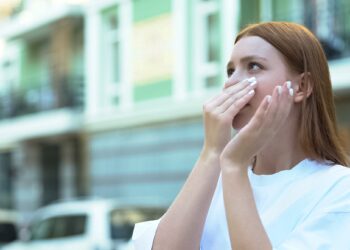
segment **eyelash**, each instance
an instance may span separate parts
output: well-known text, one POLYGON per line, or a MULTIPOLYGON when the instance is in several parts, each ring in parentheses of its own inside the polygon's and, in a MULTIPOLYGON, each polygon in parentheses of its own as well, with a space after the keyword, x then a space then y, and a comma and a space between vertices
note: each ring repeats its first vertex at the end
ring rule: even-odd
MULTIPOLYGON (((258 70, 263 69, 262 65, 258 64, 260 63, 253 62, 249 62, 248 64, 248 68, 249 72, 251 70, 255 71, 258 70), (254 66, 256 66, 260 69, 253 69, 254 66)), ((230 68, 228 69, 227 70, 227 76, 230 77, 233 73, 235 70, 234 68, 230 68)))
POLYGON ((262 70, 262 66, 258 63, 254 62, 250 62, 249 64, 248 62, 248 66, 249 70, 254 70, 253 67, 254 66, 258 66, 260 70, 261 68, 262 70))

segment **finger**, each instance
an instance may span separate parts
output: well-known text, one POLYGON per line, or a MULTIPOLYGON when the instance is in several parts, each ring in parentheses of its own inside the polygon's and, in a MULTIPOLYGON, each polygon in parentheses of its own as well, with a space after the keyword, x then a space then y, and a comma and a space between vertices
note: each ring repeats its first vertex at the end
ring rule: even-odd
POLYGON ((289 113, 293 103, 293 96, 294 92, 292 88, 289 88, 288 83, 289 82, 285 82, 282 87, 282 92, 280 96, 279 105, 278 103, 279 108, 278 113, 282 113, 277 115, 281 115, 286 114, 284 115, 285 117, 289 113))
POLYGON ((266 95, 268 96, 265 96, 251 120, 250 122, 252 126, 260 126, 263 122, 263 121, 266 116, 266 114, 272 99, 272 96, 270 95, 266 95))
POLYGON ((221 104, 217 111, 218 113, 222 113, 226 111, 232 104, 244 96, 251 92, 250 94, 254 94, 253 92, 257 85, 257 82, 255 81, 251 83, 246 87, 242 89, 241 89, 237 92, 232 93, 232 97, 227 99, 224 103, 221 104))
POLYGON ((282 113, 288 114, 290 109, 292 105, 293 97, 292 98, 293 93, 293 89, 292 91, 291 88, 288 87, 288 83, 286 81, 284 84, 278 87, 277 92, 279 94, 277 99, 277 103, 276 108, 277 106, 276 112, 277 110, 277 115, 284 114, 282 113))
POLYGON ((292 83, 291 81, 287 81, 283 84, 284 94, 285 95, 287 100, 292 101, 293 101, 294 91, 293 86, 292 88, 292 83))
POLYGON ((245 81, 242 85, 236 85, 229 88, 225 90, 224 91, 230 94, 234 95, 238 93, 243 90, 247 90, 248 88, 248 93, 251 89, 255 89, 257 85, 257 81, 249 82, 245 81))
POLYGON ((257 84, 256 80, 252 78, 254 80, 252 81, 246 78, 242 83, 241 81, 238 85, 232 86, 232 87, 228 89, 223 91, 222 93, 215 97, 210 100, 206 105, 209 109, 214 109, 214 108, 224 104, 224 106, 217 110, 217 113, 221 113, 225 111, 233 102, 245 95, 251 90, 256 88, 257 84))
POLYGON ((282 86, 278 86, 274 89, 270 104, 268 108, 265 113, 266 119, 264 120, 267 126, 272 128, 276 128, 280 126, 281 122, 286 119, 290 111, 292 104, 292 97, 290 94, 290 90, 285 82, 282 86))
POLYGON ((222 92, 216 96, 212 98, 204 104, 204 108, 210 110, 214 109, 218 106, 220 105, 228 99, 231 95, 227 93, 223 92, 222 92))
POLYGON ((223 114, 229 116, 229 117, 233 117, 248 103, 255 94, 255 91, 253 90, 251 91, 250 91, 245 95, 240 98, 240 99, 235 102, 227 109, 225 111, 223 114))
POLYGON ((228 99, 218 108, 218 112, 221 113, 225 112, 232 104, 246 95, 250 92, 253 91, 251 94, 253 94, 254 90, 256 87, 256 81, 255 84, 250 84, 248 87, 244 88, 238 92, 233 94, 232 93, 232 97, 228 99))
POLYGON ((270 98, 269 97, 270 101, 268 107, 265 113, 269 113, 269 118, 274 118, 276 114, 277 110, 279 106, 278 104, 279 104, 280 97, 282 93, 282 87, 279 85, 275 87, 272 94, 270 98))
POLYGON ((256 78, 255 77, 251 77, 243 80, 237 83, 230 82, 226 82, 223 89, 231 92, 232 91, 238 90, 243 88, 249 86, 249 84, 256 82, 256 78))

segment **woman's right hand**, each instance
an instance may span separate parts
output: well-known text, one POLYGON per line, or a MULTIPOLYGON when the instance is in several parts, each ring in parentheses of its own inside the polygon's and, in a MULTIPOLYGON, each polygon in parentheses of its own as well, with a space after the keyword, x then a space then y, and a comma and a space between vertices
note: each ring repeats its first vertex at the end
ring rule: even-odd
POLYGON ((207 152, 212 152, 220 155, 222 151, 231 138, 232 120, 237 114, 250 100, 254 96, 257 83, 255 77, 244 80, 235 84, 226 83, 222 92, 208 101, 203 105, 204 121, 205 132, 204 151, 207 152))

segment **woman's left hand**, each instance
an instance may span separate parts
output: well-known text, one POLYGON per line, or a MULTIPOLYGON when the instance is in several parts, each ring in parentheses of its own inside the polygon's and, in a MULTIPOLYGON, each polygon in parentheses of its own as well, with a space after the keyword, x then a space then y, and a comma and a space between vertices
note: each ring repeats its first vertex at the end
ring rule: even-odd
POLYGON ((243 127, 231 140, 226 146, 223 151, 220 158, 220 165, 222 170, 227 170, 235 168, 235 167, 242 168, 242 166, 247 167, 251 164, 253 158, 269 141, 272 138, 276 135, 279 129, 285 122, 291 110, 293 99, 293 89, 289 88, 290 83, 285 82, 282 86, 276 86, 271 97, 266 95, 254 115, 245 127, 243 127))

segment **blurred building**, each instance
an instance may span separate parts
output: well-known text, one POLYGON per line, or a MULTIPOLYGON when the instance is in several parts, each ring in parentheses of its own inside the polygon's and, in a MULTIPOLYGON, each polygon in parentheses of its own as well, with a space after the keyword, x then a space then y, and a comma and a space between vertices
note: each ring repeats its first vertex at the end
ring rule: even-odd
POLYGON ((202 103, 221 89, 226 77, 225 69, 235 34, 248 23, 271 20, 286 20, 305 24, 319 37, 329 57, 338 115, 345 141, 350 142, 350 75, 346 73, 350 68, 350 2, 343 0, 236 0, 93 0, 87 1, 9 0, 0 2, 0 35, 3 39, 0 46, 0 184, 1 207, 14 208, 24 212, 30 212, 42 205, 57 199, 86 195, 132 199, 142 203, 154 203, 169 205, 179 190, 197 158, 203 142, 202 103))
POLYGON ((84 7, 71 1, 17 0, 6 0, 0 2, 0 17, 2 21, 0 25, 0 35, 2 39, 0 53, 0 161, 1 198, 0 206, 15 209, 25 213, 32 211, 40 206, 61 198, 76 196, 85 192, 80 179, 84 174, 81 149, 81 133, 84 104, 85 81, 83 36, 84 32, 84 7))

